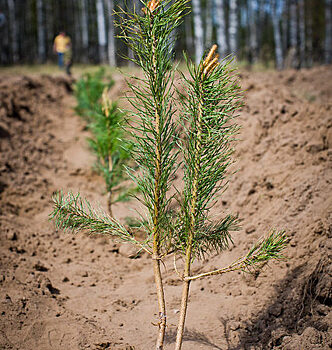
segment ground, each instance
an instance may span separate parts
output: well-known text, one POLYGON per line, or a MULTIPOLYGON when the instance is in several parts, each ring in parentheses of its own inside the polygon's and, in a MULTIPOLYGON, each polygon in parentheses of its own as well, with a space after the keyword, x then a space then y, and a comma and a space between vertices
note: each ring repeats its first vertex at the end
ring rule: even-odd
MULTIPOLYGON (((56 230, 48 216, 52 209, 51 194, 60 189, 77 192, 106 208, 106 198, 103 181, 93 170, 94 159, 85 140, 88 135, 85 124, 73 111, 72 81, 60 76, 35 74, 27 76, 3 73, 0 78, 0 267, 1 271, 0 310, 0 349, 153 349, 156 336, 157 304, 150 258, 144 254, 135 259, 131 248, 111 241, 104 237, 91 237, 82 233, 75 235, 56 230)), ((331 193, 332 171, 332 67, 318 67, 310 70, 275 72, 240 72, 242 85, 245 90, 245 104, 239 118, 242 129, 236 149, 236 165, 227 190, 213 210, 213 214, 237 212, 243 220, 243 228, 234 235, 234 245, 230 251, 210 257, 205 263, 198 262, 193 266, 196 272, 224 266, 244 254, 254 241, 273 227, 285 229, 291 240, 286 252, 287 260, 271 264, 254 276, 237 273, 197 281, 192 284, 183 349, 257 349, 314 350, 331 348, 331 277, 332 197, 331 193)), ((182 285, 173 270, 173 262, 171 258, 163 267, 168 311, 168 324, 165 350, 173 348, 182 285)), ((138 204, 133 201, 114 207, 115 216, 121 220, 134 215, 138 204)), ((126 87, 121 75, 114 73, 116 83, 111 92, 114 99, 122 96, 126 87)))

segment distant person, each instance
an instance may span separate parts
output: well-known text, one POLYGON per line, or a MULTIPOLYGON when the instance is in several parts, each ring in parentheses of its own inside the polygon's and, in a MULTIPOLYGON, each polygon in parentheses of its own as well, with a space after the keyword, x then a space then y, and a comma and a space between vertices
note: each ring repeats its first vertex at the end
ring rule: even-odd
POLYGON ((58 58, 58 64, 60 68, 64 68, 64 56, 66 52, 66 51, 71 50, 71 41, 70 37, 66 35, 67 34, 63 31, 62 31, 55 37, 54 42, 53 49, 56 54, 57 52, 58 58))

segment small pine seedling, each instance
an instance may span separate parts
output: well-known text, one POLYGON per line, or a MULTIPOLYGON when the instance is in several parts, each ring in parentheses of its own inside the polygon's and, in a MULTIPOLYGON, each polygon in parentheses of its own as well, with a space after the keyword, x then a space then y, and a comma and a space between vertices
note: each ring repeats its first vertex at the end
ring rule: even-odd
POLYGON ((109 89, 105 88, 102 94, 100 106, 91 116, 93 118, 89 126, 92 136, 88 141, 97 158, 97 170, 103 175, 106 185, 106 189, 108 196, 108 212, 113 217, 112 208, 113 204, 129 200, 130 194, 134 193, 133 188, 128 188, 123 185, 124 180, 128 179, 124 166, 129 164, 130 158, 130 144, 125 135, 123 127, 124 117, 118 108, 116 103, 110 100, 109 95, 109 89))
POLYGON ((142 241, 130 234, 123 225, 113 218, 92 209, 89 203, 76 195, 58 193, 54 198, 54 209, 51 215, 60 229, 85 230, 95 234, 105 234, 123 241, 128 241, 150 254, 154 272, 159 311, 159 329, 156 344, 156 350, 163 349, 167 321, 164 291, 161 269, 162 260, 173 254, 175 271, 183 284, 183 288, 175 349, 181 350, 190 286, 191 282, 201 278, 233 271, 253 272, 272 259, 283 259, 282 252, 288 241, 284 231, 273 230, 264 238, 255 243, 248 253, 228 266, 195 275, 191 274, 191 265, 195 258, 204 258, 208 253, 224 251, 232 243, 231 232, 239 229, 239 219, 231 214, 214 221, 210 213, 219 192, 224 191, 229 167, 232 163, 233 143, 239 128, 235 121, 241 102, 241 92, 228 61, 220 63, 215 45, 197 67, 186 57, 189 75, 182 74, 182 81, 187 94, 174 93, 174 74, 172 33, 181 23, 188 9, 189 0, 142 0, 143 11, 122 9, 118 12, 121 37, 134 53, 133 61, 143 70, 143 79, 135 78, 138 85, 128 83, 135 97, 128 99, 136 111, 132 114, 131 132, 133 143, 133 155, 140 172, 128 168, 129 174, 142 194, 140 200, 145 205, 146 213, 140 222, 146 238, 142 241), (184 168, 183 189, 174 196, 170 195, 175 173, 180 166, 184 168), (174 118, 176 104, 180 105, 178 113, 186 137, 180 138, 177 132, 178 121, 174 118), (184 262, 183 272, 179 271, 176 263, 179 256, 184 262), (177 211, 171 210, 171 205, 176 200, 179 205, 177 211))

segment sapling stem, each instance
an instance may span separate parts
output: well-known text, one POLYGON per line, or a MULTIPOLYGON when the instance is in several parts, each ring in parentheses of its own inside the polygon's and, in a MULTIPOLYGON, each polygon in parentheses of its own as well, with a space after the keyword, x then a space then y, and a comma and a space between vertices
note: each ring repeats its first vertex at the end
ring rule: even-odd
MULTIPOLYGON (((155 108, 155 123, 156 141, 155 154, 156 158, 155 165, 155 181, 154 204, 154 212, 153 223, 154 227, 153 232, 153 262, 155 281, 157 293, 159 312, 159 332, 156 345, 156 349, 159 350, 163 349, 166 326, 167 322, 166 315, 166 309, 164 291, 161 273, 160 262, 160 220, 159 221, 160 213, 160 194, 161 164, 161 153, 162 155, 161 142, 160 117, 158 110, 160 107, 155 99, 156 103, 155 108)), ((152 47, 153 56, 152 57, 154 78, 156 81, 158 77, 157 75, 156 50, 156 41, 154 35, 152 39, 153 44, 152 47)))

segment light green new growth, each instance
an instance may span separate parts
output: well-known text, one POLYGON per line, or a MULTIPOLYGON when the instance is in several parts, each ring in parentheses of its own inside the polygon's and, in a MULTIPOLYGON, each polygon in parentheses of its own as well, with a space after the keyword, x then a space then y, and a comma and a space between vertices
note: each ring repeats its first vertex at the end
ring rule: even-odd
POLYGON ((240 222, 239 217, 229 214, 215 220, 210 213, 219 193, 225 190, 229 169, 232 163, 233 145, 239 128, 235 121, 239 109, 242 104, 240 87, 228 60, 220 63, 215 44, 197 67, 185 56, 189 73, 181 75, 185 93, 176 92, 173 82, 174 76, 171 35, 173 30, 180 25, 188 6, 188 0, 142 1, 143 11, 136 9, 132 12, 122 9, 117 14, 122 38, 134 53, 133 61, 143 70, 143 78, 134 77, 135 84, 129 83, 133 96, 129 101, 135 110, 130 117, 130 130, 133 142, 133 156, 140 172, 127 168, 130 176, 141 192, 139 199, 146 208, 145 217, 141 217, 141 227, 145 232, 145 241, 137 240, 116 220, 93 210, 88 202, 80 199, 79 195, 55 195, 53 217, 60 228, 76 230, 85 230, 91 233, 110 235, 123 241, 131 242, 151 255, 156 285, 159 311, 157 349, 163 349, 167 322, 165 298, 161 270, 161 262, 168 255, 174 255, 174 269, 183 283, 180 314, 175 349, 181 349, 191 281, 201 278, 233 271, 253 272, 262 267, 271 259, 283 259, 282 252, 288 241, 284 231, 273 230, 264 238, 255 243, 248 253, 226 267, 193 275, 191 271, 191 265, 195 258, 202 258, 213 252, 222 252, 232 243, 231 232, 239 229, 240 222), (175 174, 179 167, 184 167, 183 191, 176 190, 175 197, 169 194, 175 174), (183 270, 179 271, 176 263, 179 256, 183 262, 183 270), (180 122, 185 134, 180 137, 176 130, 180 122), (178 201, 178 210, 170 210, 170 204, 178 201), (175 105, 180 105, 179 110, 175 110, 175 105))

